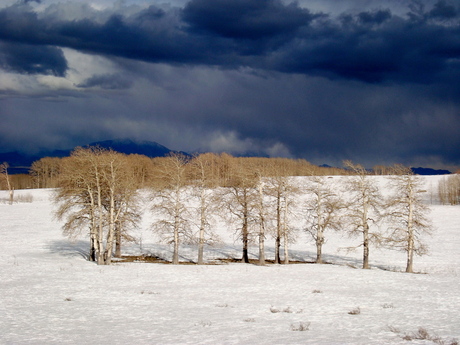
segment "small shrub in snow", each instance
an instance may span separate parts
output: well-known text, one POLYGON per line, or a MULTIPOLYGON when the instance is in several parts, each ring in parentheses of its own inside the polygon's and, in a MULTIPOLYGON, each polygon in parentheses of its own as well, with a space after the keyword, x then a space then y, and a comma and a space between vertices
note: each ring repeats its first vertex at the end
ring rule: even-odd
POLYGON ((298 324, 291 324, 291 330, 294 331, 305 331, 309 330, 310 322, 301 322, 298 324))
POLYGON ((348 312, 348 314, 353 315, 359 315, 361 312, 360 308, 358 307, 348 312))
POLYGON ((139 293, 143 294, 147 294, 152 295, 160 294, 159 292, 147 291, 143 290, 139 293))
MULTIPOLYGON (((431 335, 425 328, 421 327, 419 327, 419 328, 416 332, 406 333, 405 335, 401 336, 401 338, 408 341, 417 340, 427 340, 439 345, 457 345, 459 344, 457 339, 448 340, 444 340, 438 336, 436 335, 431 335)), ((399 334, 400 330, 394 327, 390 326, 389 327, 390 331, 399 334)))
POLYGON ((244 319, 244 322, 255 322, 257 321, 253 318, 248 318, 244 319))
POLYGON ((317 289, 316 289, 311 292, 313 293, 322 293, 322 291, 317 289))
POLYGON ((400 333, 400 330, 399 329, 395 327, 390 325, 389 327, 388 325, 388 328, 391 332, 399 334, 397 333, 400 333))
POLYGON ((271 308, 270 306, 270 311, 273 313, 279 313, 280 311, 280 310, 272 306, 271 308))
MULTIPOLYGON (((274 313, 278 313, 282 312, 287 313, 294 313, 294 311, 291 307, 287 307, 283 309, 281 309, 271 306, 270 309, 271 312, 274 313)), ((302 313, 303 311, 303 309, 300 309, 300 310, 295 313, 302 313)))
POLYGON ((210 327, 212 324, 212 322, 210 321, 201 321, 195 324, 197 326, 206 327, 210 327))
POLYGON ((231 306, 225 303, 222 304, 216 304, 216 307, 222 308, 226 308, 231 306))
POLYGON ((63 300, 65 301, 72 301, 72 298, 68 297, 63 300))
POLYGON ((395 307, 393 306, 395 305, 386 303, 381 306, 385 309, 391 309, 395 307))

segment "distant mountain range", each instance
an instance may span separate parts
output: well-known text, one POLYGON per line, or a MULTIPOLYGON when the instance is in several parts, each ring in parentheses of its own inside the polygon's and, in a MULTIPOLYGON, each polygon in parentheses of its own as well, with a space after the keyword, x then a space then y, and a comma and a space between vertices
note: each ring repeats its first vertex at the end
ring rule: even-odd
MULTIPOLYGON (((90 143, 82 147, 98 146, 102 148, 109 149, 126 154, 138 154, 147 156, 151 158, 158 157, 163 157, 173 152, 177 152, 170 149, 162 145, 152 141, 136 141, 129 139, 116 139, 90 143)), ((29 169, 33 162, 45 157, 58 157, 60 158, 69 156, 73 149, 64 150, 42 151, 33 155, 29 155, 18 152, 14 152, 0 153, 0 163, 5 162, 9 164, 10 168, 8 169, 10 174, 28 173, 29 169)), ((182 152, 180 152, 186 154, 188 153, 182 152)))
MULTIPOLYGON (((82 147, 98 146, 102 148, 109 149, 126 154, 137 154, 144 155, 151 158, 158 157, 163 157, 173 152, 177 152, 179 151, 174 151, 156 142, 150 141, 136 141, 129 139, 116 139, 91 143, 82 147)), ((5 162, 9 164, 10 168, 8 169, 10 174, 28 173, 29 169, 33 162, 45 157, 58 157, 60 158, 69 156, 73 149, 64 150, 42 151, 34 155, 29 155, 18 152, 14 152, 0 153, 0 163, 5 162)), ((447 170, 439 170, 428 168, 419 167, 417 168, 411 168, 415 173, 421 175, 435 175, 450 174, 451 172, 447 170)), ((185 152, 179 152, 187 155, 185 152)))
POLYGON ((450 174, 452 173, 448 170, 438 169, 427 168, 419 167, 417 168, 413 167, 411 168, 414 173, 418 175, 441 175, 450 174))

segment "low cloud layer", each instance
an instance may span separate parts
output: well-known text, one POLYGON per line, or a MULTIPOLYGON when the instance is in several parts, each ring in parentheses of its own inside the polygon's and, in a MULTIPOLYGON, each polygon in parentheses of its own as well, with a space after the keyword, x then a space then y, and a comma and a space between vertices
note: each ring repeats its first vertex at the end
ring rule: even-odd
POLYGON ((193 0, 181 3, 162 4, 128 1, 121 5, 109 5, 105 2, 70 1, 65 3, 44 0, 12 2, 0 8, 0 115, 3 125, 0 130, 0 146, 6 150, 81 144, 87 141, 120 137, 154 140, 174 149, 229 151, 236 154, 252 153, 306 158, 316 163, 339 164, 342 159, 350 159, 367 164, 428 164, 444 167, 460 165, 459 140, 455 129, 460 128, 459 100, 460 44, 460 8, 455 2, 437 1, 425 6, 419 1, 408 1, 403 10, 389 1, 372 1, 373 6, 360 8, 357 1, 343 1, 340 12, 327 12, 329 1, 322 2, 322 7, 274 0, 193 0), (21 122, 32 118, 37 120, 36 128, 21 130, 21 122))

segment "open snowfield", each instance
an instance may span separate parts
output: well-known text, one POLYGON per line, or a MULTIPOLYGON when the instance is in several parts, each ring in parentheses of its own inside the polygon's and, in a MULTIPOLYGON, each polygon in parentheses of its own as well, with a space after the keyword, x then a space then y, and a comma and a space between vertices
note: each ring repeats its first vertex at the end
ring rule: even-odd
MULTIPOLYGON (((427 238, 431 255, 415 258, 414 269, 422 274, 404 274, 406 259, 404 253, 381 249, 371 248, 371 270, 359 270, 361 251, 347 253, 338 249, 357 242, 333 233, 327 233, 328 242, 324 246, 325 260, 334 264, 303 264, 258 266, 238 263, 205 266, 140 263, 116 263, 111 266, 99 266, 84 259, 89 245, 84 236, 72 242, 62 235, 59 223, 52 218, 51 190, 23 190, 15 194, 32 194, 33 203, 0 204, 0 344, 434 344, 452 344, 454 339, 460 340, 460 207, 437 205, 434 200, 430 216, 436 229, 432 238, 427 238), (403 340, 406 335, 414 337, 420 327, 428 331, 430 339, 403 340), (348 313, 358 308, 361 313, 354 315, 348 313)), ((172 248, 158 244, 148 228, 151 221, 146 210, 146 217, 137 235, 143 240, 126 248, 129 253, 143 253, 170 257, 172 248)), ((223 226, 218 230, 224 240, 223 245, 206 249, 206 259, 241 257, 241 244, 233 239, 233 233, 223 226)), ((315 247, 304 234, 292 247, 292 259, 309 261, 315 258, 315 247)), ((184 245, 181 249, 182 260, 196 260, 196 250, 184 245)), ((438 177, 426 177, 428 202, 431 188, 436 188, 438 177)), ((270 237, 267 241, 267 257, 273 258, 273 241, 270 237)), ((254 245, 251 251, 255 259, 258 250, 254 245)), ((0 190, 0 199, 8 194, 0 190)))

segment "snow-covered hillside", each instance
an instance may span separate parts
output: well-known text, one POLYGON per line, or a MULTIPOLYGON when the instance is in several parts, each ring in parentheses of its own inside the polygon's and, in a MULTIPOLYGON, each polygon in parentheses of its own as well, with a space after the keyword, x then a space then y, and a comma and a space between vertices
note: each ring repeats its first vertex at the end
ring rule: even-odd
MULTIPOLYGON (((50 200, 51 190, 17 190, 16 195, 33 195, 33 203, 0 204, 0 344, 425 344, 438 343, 451 344, 460 337, 460 207, 437 205, 434 194, 439 176, 426 177, 426 199, 432 210, 430 216, 436 229, 434 235, 426 240, 430 248, 430 255, 415 258, 414 269, 422 274, 401 273, 405 267, 405 253, 371 248, 371 270, 360 270, 361 251, 348 253, 340 249, 357 241, 330 232, 324 248, 325 259, 333 265, 300 264, 259 266, 239 263, 201 266, 140 263, 117 263, 111 266, 99 266, 85 260, 89 240, 83 236, 71 241, 62 236, 59 222, 52 218, 53 205, 50 200), (429 332, 423 336, 420 327, 429 332)), ((152 219, 146 210, 144 223, 136 235, 143 240, 126 248, 128 253, 138 254, 142 252, 167 257, 171 255, 171 247, 157 243, 149 228, 152 219)), ((225 243, 205 250, 207 258, 241 257, 241 245, 222 223, 219 233, 225 243)), ((310 262, 315 256, 314 244, 303 235, 292 247, 292 258, 310 262)), ((180 250, 184 261, 196 259, 196 248, 184 245, 180 250)), ((269 238, 267 242, 267 258, 273 258, 273 241, 269 238)), ((258 249, 254 246, 251 251, 252 257, 256 257, 258 249)))

